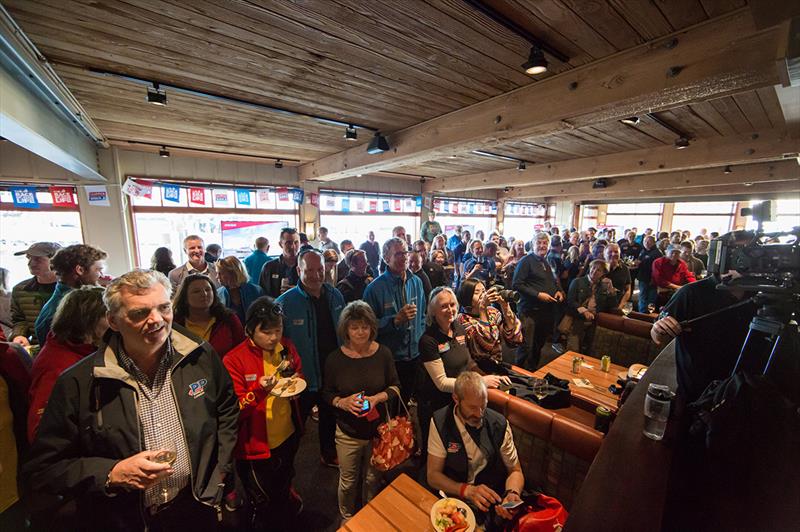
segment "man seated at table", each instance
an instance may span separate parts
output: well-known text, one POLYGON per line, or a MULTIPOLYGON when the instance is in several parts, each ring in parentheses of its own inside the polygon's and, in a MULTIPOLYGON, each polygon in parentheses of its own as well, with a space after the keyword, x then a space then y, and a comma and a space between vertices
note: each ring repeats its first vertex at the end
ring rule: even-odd
POLYGON ((431 422, 428 443, 427 482, 434 489, 440 489, 450 495, 464 500, 480 512, 476 516, 479 524, 493 507, 493 513, 504 519, 512 519, 512 511, 502 508, 501 503, 519 501, 524 484, 524 478, 514 443, 510 426, 502 414, 487 408, 487 389, 481 376, 474 372, 467 371, 460 374, 455 381, 453 396, 454 403, 434 412, 431 422))

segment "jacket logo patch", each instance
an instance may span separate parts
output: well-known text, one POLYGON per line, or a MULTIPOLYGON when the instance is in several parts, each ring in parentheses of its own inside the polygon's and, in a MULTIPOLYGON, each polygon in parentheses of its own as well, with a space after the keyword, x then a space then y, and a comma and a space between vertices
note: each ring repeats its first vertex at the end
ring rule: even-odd
POLYGON ((278 279, 279 278, 279 274, 275 273, 270 276, 274 279, 278 279))
POLYGON ((304 321, 304 319, 293 319, 292 321, 292 325, 298 326, 303 325, 304 321))
POLYGON ((457 453, 460 451, 461 447, 460 443, 454 442, 450 442, 448 443, 447 452, 450 453, 457 453))
POLYGON ((205 379, 201 379, 189 385, 189 390, 188 395, 193 398, 197 399, 205 393, 205 387, 209 382, 205 379))

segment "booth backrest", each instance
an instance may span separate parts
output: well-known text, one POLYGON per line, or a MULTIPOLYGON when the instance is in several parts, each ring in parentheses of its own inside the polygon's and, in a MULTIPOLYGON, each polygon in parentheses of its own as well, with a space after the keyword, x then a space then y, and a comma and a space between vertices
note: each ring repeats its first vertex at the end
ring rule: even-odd
POLYGON ((627 367, 633 364, 642 364, 649 365, 659 353, 660 349, 650 338, 651 323, 640 320, 609 313, 599 313, 597 317, 595 335, 589 355, 598 358, 604 355, 610 355, 613 363, 627 367))
POLYGON ((489 403, 490 407, 504 414, 511 426, 526 484, 530 488, 539 490, 546 494, 557 497, 567 509, 576 496, 590 465, 602 442, 602 436, 599 432, 525 400, 510 396, 498 390, 489 390, 489 403))

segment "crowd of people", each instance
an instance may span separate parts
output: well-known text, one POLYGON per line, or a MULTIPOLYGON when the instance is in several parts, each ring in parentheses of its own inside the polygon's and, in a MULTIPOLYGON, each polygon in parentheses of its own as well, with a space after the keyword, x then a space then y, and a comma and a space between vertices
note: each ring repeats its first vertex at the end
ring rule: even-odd
POLYGON ((515 363, 530 370, 539 368, 545 343, 558 353, 568 347, 587 352, 598 312, 629 313, 638 279, 638 312, 655 313, 677 288, 704 276, 710 235, 629 230, 617 241, 613 229, 579 231, 547 225, 528 241, 456 228, 448 239, 432 215, 414 243, 403 227, 393 228, 392 237, 379 244, 372 231, 358 248, 349 240, 334 242, 322 226, 314 243, 290 226, 281 230, 278 256, 269 256, 270 241, 260 236, 244 261, 192 234, 182 241, 187 262, 175 266, 170 249, 158 248, 149 269, 137 269, 112 279, 103 276, 107 253, 92 246, 39 242, 16 254, 26 256, 32 277, 14 287, 11 294, 11 330, 5 350, 26 349, 33 359, 29 373, 10 386, 9 396, 19 428, 20 478, 33 523, 45 528, 75 520, 76 528, 93 522, 97 528, 171 530, 190 522, 194 528, 213 530, 222 509, 243 508, 254 530, 291 530, 304 503, 292 484, 295 456, 309 417, 318 421, 320 464, 339 468, 338 508, 343 523, 379 490, 382 476, 370 465, 371 443, 380 422, 396 411, 398 401, 416 404, 421 460, 426 460, 429 486, 469 500, 479 512, 491 511, 497 520, 512 516, 498 503, 519 500, 524 480, 506 419, 487 409, 487 390, 508 382, 486 369, 516 348, 515 363), (306 388, 285 398, 279 380, 301 376, 306 388), (453 460, 463 460, 442 445, 461 440, 469 468, 454 467, 453 460), (488 451, 481 441, 496 443, 488 451))

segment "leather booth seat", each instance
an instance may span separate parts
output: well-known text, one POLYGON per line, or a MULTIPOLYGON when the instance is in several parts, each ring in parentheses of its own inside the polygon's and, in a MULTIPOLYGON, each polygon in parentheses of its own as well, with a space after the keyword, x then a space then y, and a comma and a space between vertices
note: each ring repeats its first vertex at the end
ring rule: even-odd
POLYGON ((591 349, 588 355, 599 358, 605 355, 611 356, 612 362, 619 365, 627 367, 633 364, 641 364, 650 365, 661 350, 650 338, 651 323, 645 321, 608 313, 599 313, 597 317, 595 334, 591 349))

